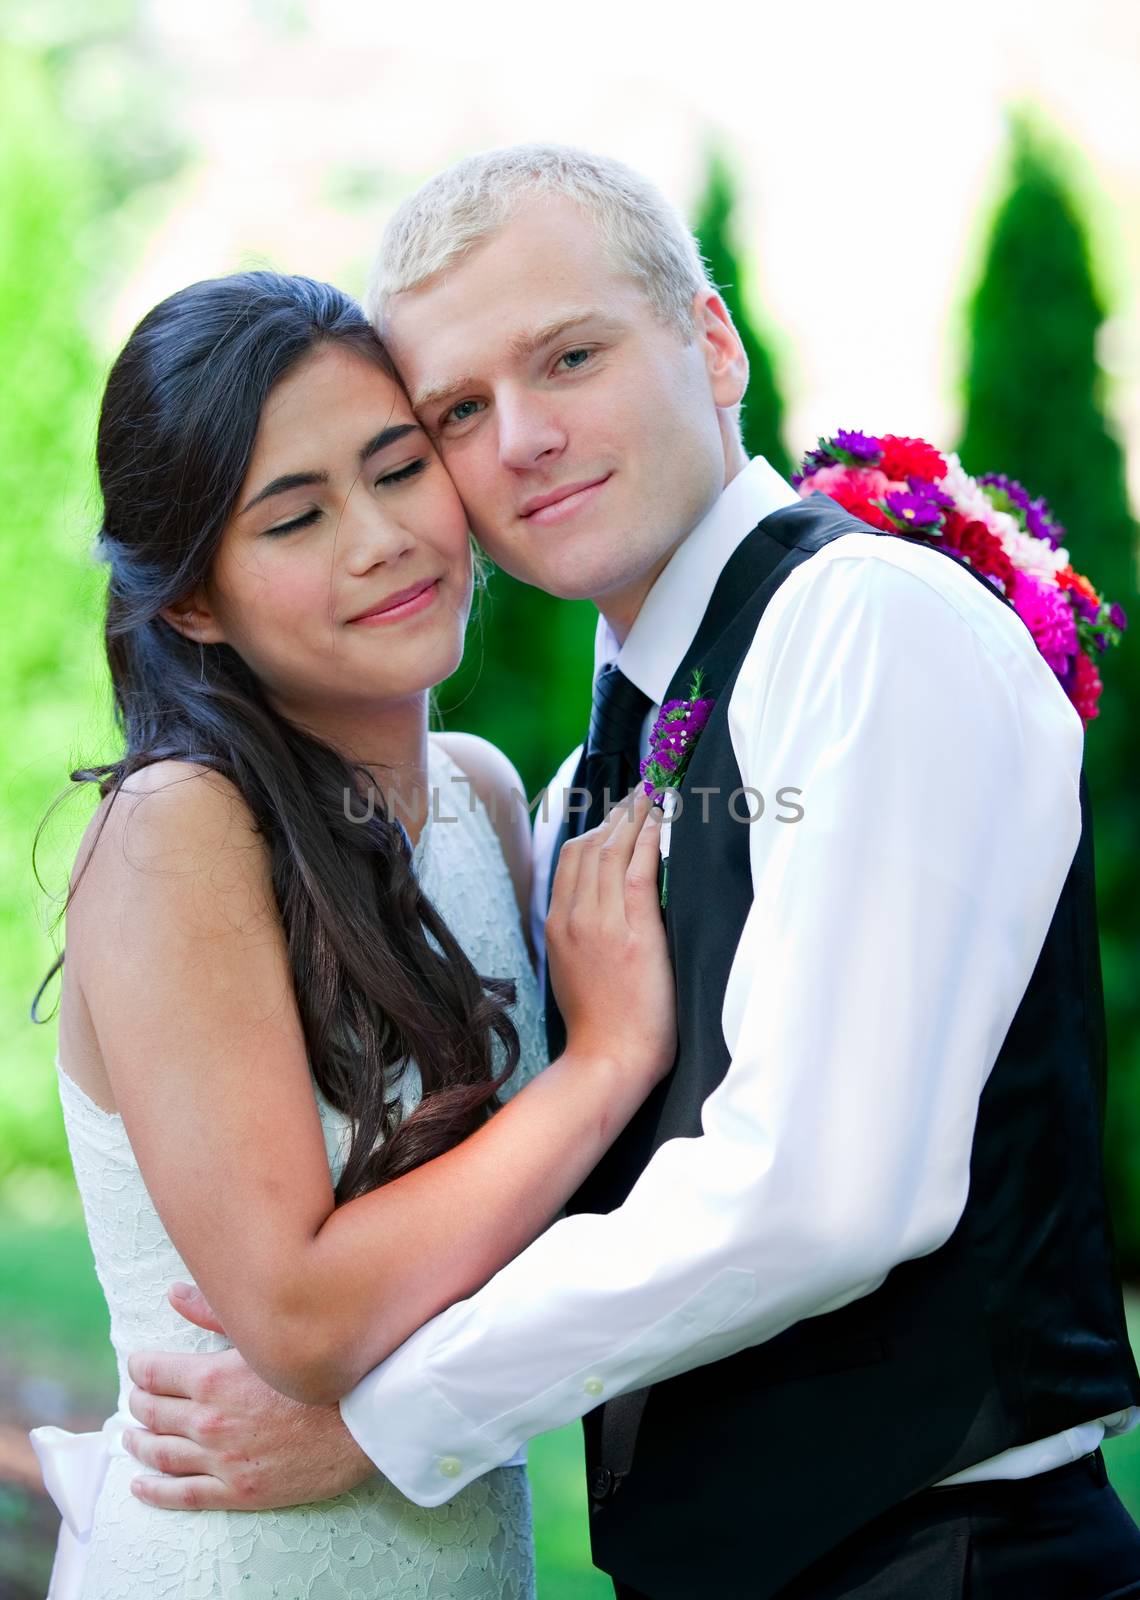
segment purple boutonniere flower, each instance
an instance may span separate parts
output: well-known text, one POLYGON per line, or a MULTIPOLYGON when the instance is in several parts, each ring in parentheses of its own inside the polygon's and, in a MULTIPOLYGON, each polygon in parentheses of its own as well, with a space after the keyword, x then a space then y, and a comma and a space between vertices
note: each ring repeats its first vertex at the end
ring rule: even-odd
POLYGON ((640 769, 646 793, 661 803, 664 814, 660 837, 660 850, 663 867, 661 906, 667 905, 669 852, 671 839, 671 822, 677 806, 677 793, 698 738, 707 723, 716 701, 699 697, 704 674, 698 668, 691 679, 690 698, 670 700, 663 705, 651 732, 649 752, 640 769))

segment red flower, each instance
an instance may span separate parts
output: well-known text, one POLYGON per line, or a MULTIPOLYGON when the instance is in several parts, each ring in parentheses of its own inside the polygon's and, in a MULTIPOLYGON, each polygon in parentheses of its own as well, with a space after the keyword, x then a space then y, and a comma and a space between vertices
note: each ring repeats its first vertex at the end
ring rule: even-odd
POLYGON ((969 521, 956 511, 947 515, 942 537, 945 544, 963 555, 977 571, 999 581, 1008 594, 1013 582, 1014 568, 999 539, 980 520, 969 521))
POLYGON ((1058 585, 1062 590, 1073 590, 1082 595, 1090 602, 1099 609, 1100 605, 1100 597, 1091 583, 1086 577, 1075 572, 1069 564, 1057 570, 1056 578, 1058 585))
POLYGON ((1069 696, 1086 726, 1099 714, 1097 702, 1102 691, 1102 683, 1095 665, 1089 656, 1082 650, 1077 653, 1075 660, 1075 674, 1073 683, 1069 690, 1069 696))
POLYGON ((851 515, 875 528, 885 532, 897 532, 896 527, 878 504, 869 498, 851 494, 846 502, 842 502, 851 515))
POLYGON ((947 470, 946 461, 936 449, 924 440, 900 436, 884 435, 881 439, 883 454, 879 464, 882 471, 890 478, 904 481, 911 475, 934 482, 943 478, 947 470))
POLYGON ((885 532, 897 531, 894 525, 875 501, 888 490, 889 480, 878 469, 861 469, 836 465, 819 470, 800 484, 800 493, 816 491, 825 493, 855 517, 885 532))

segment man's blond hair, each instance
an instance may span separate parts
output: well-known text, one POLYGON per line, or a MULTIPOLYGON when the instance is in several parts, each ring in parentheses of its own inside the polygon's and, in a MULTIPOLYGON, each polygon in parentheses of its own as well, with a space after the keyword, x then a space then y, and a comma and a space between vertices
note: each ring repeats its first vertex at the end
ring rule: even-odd
POLYGON ((386 305, 391 296, 420 287, 453 264, 461 255, 496 236, 525 202, 540 196, 560 196, 574 201, 593 222, 613 267, 639 284, 657 316, 687 340, 693 333, 692 298, 703 287, 712 287, 695 238, 678 211, 652 183, 621 162, 574 147, 551 144, 520 144, 467 157, 433 177, 400 204, 386 226, 366 296, 366 310, 379 331, 382 327, 386 305))

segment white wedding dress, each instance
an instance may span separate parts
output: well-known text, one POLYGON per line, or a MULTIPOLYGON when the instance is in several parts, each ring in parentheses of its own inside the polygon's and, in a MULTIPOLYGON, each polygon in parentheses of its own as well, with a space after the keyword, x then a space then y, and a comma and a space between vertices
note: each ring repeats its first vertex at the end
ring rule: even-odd
MULTIPOLYGON (((74 1435, 50 1427, 32 1434, 48 1486, 64 1516, 51 1600, 387 1600, 534 1600, 534 1574, 529 1488, 523 1458, 485 1474, 438 1509, 418 1508, 380 1476, 333 1500, 278 1511, 185 1513, 151 1509, 130 1495, 129 1481, 144 1470, 121 1446, 122 1426, 138 1426, 125 1408, 130 1388, 126 1359, 139 1348, 198 1353, 226 1348, 226 1340, 185 1323, 165 1300, 171 1281, 190 1278, 148 1195, 120 1118, 101 1110, 71 1081, 57 1057, 62 1110, 98 1275, 108 1304, 119 1375, 119 1410, 100 1434, 74 1435)), ((521 1066, 501 1094, 512 1094, 547 1062, 541 999, 528 959, 510 876, 490 820, 452 759, 430 739, 429 777, 440 803, 421 834, 414 856, 417 877, 480 973, 513 978, 518 988, 513 1016, 521 1042, 521 1066)), ((345 1117, 317 1095, 334 1182, 342 1167, 350 1131, 345 1117)), ((418 1072, 410 1065, 401 1082, 405 1110, 419 1099, 418 1072)))

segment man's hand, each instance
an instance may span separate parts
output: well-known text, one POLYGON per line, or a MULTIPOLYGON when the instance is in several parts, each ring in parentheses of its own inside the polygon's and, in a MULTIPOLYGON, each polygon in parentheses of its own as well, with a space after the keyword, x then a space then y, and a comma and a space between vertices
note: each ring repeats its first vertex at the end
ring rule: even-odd
MULTIPOLYGON (((125 1431, 123 1444, 142 1464, 168 1476, 143 1475, 132 1480, 132 1493, 151 1506, 175 1510, 227 1509, 244 1511, 286 1507, 331 1498, 356 1486, 377 1471, 346 1429, 337 1406, 308 1406, 282 1396, 250 1371, 236 1348, 215 1354, 183 1355, 137 1352, 127 1365, 134 1384, 129 1400, 130 1411, 144 1427, 125 1431)), ((170 1293, 171 1304, 188 1320, 212 1331, 225 1333, 198 1290, 178 1284, 170 1293)))

